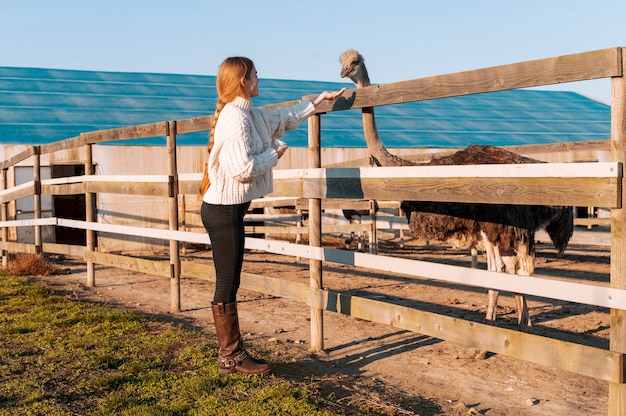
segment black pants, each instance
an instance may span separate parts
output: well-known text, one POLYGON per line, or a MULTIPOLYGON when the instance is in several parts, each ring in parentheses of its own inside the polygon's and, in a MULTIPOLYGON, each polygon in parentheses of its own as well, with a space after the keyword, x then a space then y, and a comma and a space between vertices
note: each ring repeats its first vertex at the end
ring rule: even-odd
POLYGON ((203 202, 201 208, 201 216, 203 224, 207 231, 211 240, 211 244, 216 275, 216 283, 213 304, 235 302, 238 289, 240 285, 240 279, 244 253, 245 233, 243 219, 250 206, 250 202, 234 205, 214 205, 203 202))

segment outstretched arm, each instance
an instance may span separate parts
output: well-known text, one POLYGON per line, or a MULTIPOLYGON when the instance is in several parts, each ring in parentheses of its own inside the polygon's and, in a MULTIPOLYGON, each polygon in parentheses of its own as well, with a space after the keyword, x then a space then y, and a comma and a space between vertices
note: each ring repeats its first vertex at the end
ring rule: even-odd
POLYGON ((325 100, 329 100, 333 101, 340 97, 346 89, 345 87, 341 89, 341 90, 333 92, 324 91, 317 97, 312 101, 315 107, 316 105, 316 108, 319 104, 325 100))

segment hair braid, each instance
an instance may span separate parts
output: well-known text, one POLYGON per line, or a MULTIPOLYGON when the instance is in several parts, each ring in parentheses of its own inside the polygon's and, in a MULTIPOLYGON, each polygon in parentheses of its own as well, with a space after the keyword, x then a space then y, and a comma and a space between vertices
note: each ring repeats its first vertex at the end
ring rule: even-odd
MULTIPOLYGON (((241 57, 231 57, 225 59, 219 67, 216 82, 216 87, 218 94, 218 99, 209 137, 208 150, 209 155, 212 150, 214 143, 214 138, 215 130, 219 116, 222 110, 227 103, 231 102, 239 96, 244 96, 242 80, 247 79, 255 65, 249 58, 241 57)), ((209 189, 210 182, 208 171, 208 159, 204 167, 204 174, 200 184, 199 191, 202 196, 209 189)))

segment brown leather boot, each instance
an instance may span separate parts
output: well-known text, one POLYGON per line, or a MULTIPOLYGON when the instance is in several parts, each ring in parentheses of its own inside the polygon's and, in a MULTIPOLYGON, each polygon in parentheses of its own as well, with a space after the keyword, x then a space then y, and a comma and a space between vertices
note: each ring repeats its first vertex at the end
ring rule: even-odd
POLYGON ((212 309, 218 342, 219 347, 218 360, 218 369, 221 374, 231 374, 235 373, 250 374, 266 374, 271 371, 269 365, 261 360, 257 360, 250 356, 245 350, 240 333, 237 309, 237 302, 227 304, 221 303, 214 305, 212 303, 212 309))

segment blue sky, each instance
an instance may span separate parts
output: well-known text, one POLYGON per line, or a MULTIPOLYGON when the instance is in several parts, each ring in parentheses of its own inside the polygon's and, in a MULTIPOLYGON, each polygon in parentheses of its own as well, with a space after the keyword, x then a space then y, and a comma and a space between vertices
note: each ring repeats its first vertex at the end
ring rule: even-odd
MULTIPOLYGON (((625 30, 626 0, 526 0, 522 2, 484 0, 318 1, 313 2, 240 0, 230 1, 182 0, 173 1, 151 0, 5 0, 0 3, 0 65, 87 70, 215 75, 220 62, 227 56, 244 55, 254 59, 260 78, 340 81, 338 57, 346 49, 356 49, 364 55, 372 82, 379 84, 618 46, 626 46, 625 30)), ((610 101, 610 82, 603 80, 549 87, 576 91, 606 102, 610 101)))

